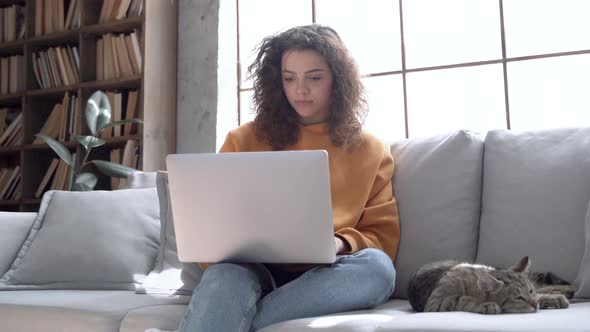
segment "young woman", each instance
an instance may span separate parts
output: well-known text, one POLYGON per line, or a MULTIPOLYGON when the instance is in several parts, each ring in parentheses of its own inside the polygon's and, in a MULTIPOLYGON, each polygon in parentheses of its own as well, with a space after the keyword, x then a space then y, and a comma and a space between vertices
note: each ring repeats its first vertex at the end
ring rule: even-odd
POLYGON ((234 152, 276 150, 301 150, 324 149, 329 153, 334 230, 334 243, 338 257, 336 263, 324 265, 263 264, 239 264, 223 263, 208 265, 195 291, 180 327, 180 331, 252 331, 281 321, 373 307, 385 302, 393 292, 395 277, 393 262, 399 243, 399 224, 397 208, 392 192, 393 159, 387 147, 375 138, 363 132, 361 126, 365 113, 365 103, 362 84, 354 61, 336 32, 328 26, 308 25, 293 28, 263 40, 255 61, 249 68, 254 84, 255 120, 229 132, 220 152, 234 152))

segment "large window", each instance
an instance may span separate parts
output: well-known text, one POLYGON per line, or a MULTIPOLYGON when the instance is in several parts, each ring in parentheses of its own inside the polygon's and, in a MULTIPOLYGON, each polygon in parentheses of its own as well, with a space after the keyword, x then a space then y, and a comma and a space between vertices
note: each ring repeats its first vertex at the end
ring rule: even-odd
POLYGON ((491 129, 504 128, 522 130, 574 126, 590 126, 590 1, 581 0, 292 0, 235 0, 238 68, 238 123, 243 123, 252 119, 251 106, 252 85, 247 76, 247 68, 253 60, 255 47, 265 36, 293 26, 314 23, 329 25, 337 30, 357 61, 365 84, 369 105, 365 128, 387 142, 406 137, 426 136, 462 128, 483 133, 491 129))

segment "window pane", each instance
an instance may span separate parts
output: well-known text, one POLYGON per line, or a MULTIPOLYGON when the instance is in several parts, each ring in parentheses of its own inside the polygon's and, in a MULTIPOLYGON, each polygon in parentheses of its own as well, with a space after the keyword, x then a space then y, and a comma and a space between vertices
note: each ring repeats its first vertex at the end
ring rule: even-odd
POLYGON ((505 24, 507 56, 511 57, 586 49, 590 49, 590 1, 584 0, 504 0, 503 4, 505 24))
POLYGON ((330 26, 337 31, 357 61, 361 74, 401 70, 401 42, 399 18, 399 1, 383 0, 367 0, 363 1, 351 0, 316 0, 316 22, 330 26))
POLYGON ((405 137, 404 107, 403 98, 403 83, 401 75, 388 75, 368 78, 363 80, 369 105, 369 111, 365 121, 364 128, 387 144, 405 137))
POLYGON ((312 23, 312 12, 311 1, 291 0, 247 0, 239 2, 239 51, 241 71, 241 87, 246 88, 251 87, 252 83, 247 78, 247 67, 252 63, 255 58, 254 49, 259 45, 263 38, 288 28, 312 23))
POLYGON ((508 63, 507 69, 509 81, 509 100, 511 120, 511 129, 528 130, 562 127, 590 126, 590 96, 588 87, 590 87, 590 55, 578 55, 513 62, 508 63))
POLYGON ((411 73, 406 76, 407 88, 409 133, 410 137, 424 136, 453 131, 459 129, 467 129, 477 132, 483 133, 491 129, 506 128, 504 95, 502 66, 498 64, 411 73))
POLYGON ((489 60, 501 58, 501 34, 499 12, 499 5, 497 0, 449 0, 445 1, 435 0, 412 0, 403 2, 404 41, 406 46, 406 60, 407 68, 414 68, 457 63, 489 60))
POLYGON ((240 92, 240 125, 253 120, 255 116, 253 109, 253 99, 252 101, 253 94, 253 90, 244 91, 240 92))

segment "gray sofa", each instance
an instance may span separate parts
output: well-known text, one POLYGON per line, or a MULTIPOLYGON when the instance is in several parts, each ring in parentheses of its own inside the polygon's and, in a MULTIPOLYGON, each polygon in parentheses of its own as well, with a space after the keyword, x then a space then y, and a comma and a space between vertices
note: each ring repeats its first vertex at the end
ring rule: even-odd
MULTIPOLYGON (((402 235, 396 265, 396 289, 391 301, 373 309, 288 321, 263 328, 264 332, 287 331, 590 331, 590 127, 530 132, 492 131, 484 136, 465 131, 432 137, 394 142, 391 147, 396 163, 394 190, 399 206, 402 235), (532 314, 483 315, 460 312, 444 313, 414 313, 405 298, 409 276, 420 266, 430 261, 449 258, 506 267, 523 255, 530 255, 534 272, 551 272, 576 286, 575 298, 568 309, 542 310, 532 314)), ((142 331, 150 327, 175 330, 201 274, 196 266, 179 263, 175 255, 174 232, 171 221, 165 173, 135 173, 128 182, 132 189, 115 192, 74 193, 52 192, 45 194, 39 213, 0 213, 0 331, 142 331)))

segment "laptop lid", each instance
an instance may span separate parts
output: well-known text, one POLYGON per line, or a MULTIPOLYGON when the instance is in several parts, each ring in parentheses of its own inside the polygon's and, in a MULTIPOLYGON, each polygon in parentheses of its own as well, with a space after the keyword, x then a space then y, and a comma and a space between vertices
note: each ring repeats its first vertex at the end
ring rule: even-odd
POLYGON ((168 155, 166 159, 171 203, 179 259, 184 262, 207 262, 318 263, 331 263, 335 261, 334 235, 332 216, 329 167, 327 152, 322 150, 307 151, 281 151, 229 153, 178 154, 168 155))

